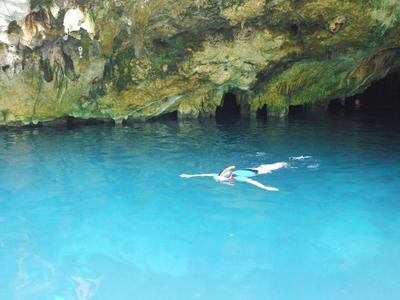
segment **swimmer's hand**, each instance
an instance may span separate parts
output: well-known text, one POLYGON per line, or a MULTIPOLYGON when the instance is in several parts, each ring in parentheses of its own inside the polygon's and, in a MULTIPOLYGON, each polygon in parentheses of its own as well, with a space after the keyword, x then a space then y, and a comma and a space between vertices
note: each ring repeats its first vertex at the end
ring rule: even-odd
POLYGON ((180 174, 179 176, 183 178, 188 178, 192 177, 192 175, 186 174, 180 174))

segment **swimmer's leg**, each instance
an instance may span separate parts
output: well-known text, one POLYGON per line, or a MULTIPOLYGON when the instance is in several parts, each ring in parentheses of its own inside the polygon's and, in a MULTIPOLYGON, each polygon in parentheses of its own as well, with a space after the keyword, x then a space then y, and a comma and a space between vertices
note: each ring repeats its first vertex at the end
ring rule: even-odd
POLYGON ((256 170, 259 175, 263 174, 272 173, 270 172, 283 168, 285 168, 289 165, 285 162, 276 162, 278 163, 269 164, 265 164, 261 165, 258 167, 254 168, 250 168, 250 170, 256 170))
POLYGON ((247 178, 244 182, 248 183, 265 190, 270 191, 278 191, 280 190, 274 187, 271 187, 264 185, 261 183, 256 181, 249 178, 247 178))
POLYGON ((206 174, 180 174, 179 176, 183 178, 202 177, 214 177, 219 175, 215 173, 208 173, 206 174))

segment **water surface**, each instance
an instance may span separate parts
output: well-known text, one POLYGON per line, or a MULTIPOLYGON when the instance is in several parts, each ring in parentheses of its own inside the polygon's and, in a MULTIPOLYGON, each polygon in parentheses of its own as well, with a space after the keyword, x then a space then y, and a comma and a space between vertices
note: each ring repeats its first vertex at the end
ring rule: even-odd
POLYGON ((6 130, 0 132, 0 299, 36 299, 40 300, 93 299, 185 300, 190 299, 222 300, 295 299, 352 299, 395 300, 400 296, 400 122, 391 116, 351 115, 320 118, 307 117, 284 121, 272 120, 267 122, 245 121, 223 125, 212 122, 158 122, 121 127, 103 126, 6 130), (271 193, 240 182, 233 187, 217 183, 211 178, 181 179, 179 173, 202 173, 217 172, 231 163, 239 167, 250 167, 284 160, 290 166, 257 179, 262 183, 279 188, 279 192, 271 193))

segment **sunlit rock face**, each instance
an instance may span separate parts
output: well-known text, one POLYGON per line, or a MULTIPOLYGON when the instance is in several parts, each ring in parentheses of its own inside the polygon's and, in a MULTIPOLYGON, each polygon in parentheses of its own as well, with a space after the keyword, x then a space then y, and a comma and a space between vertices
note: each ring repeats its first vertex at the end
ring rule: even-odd
POLYGON ((0 2, 0 42, 6 44, 10 42, 7 32, 9 24, 13 21, 21 22, 30 11, 30 1, 26 0, 17 0, 9 1, 5 0, 0 2))
POLYGON ((284 115, 290 106, 347 97, 363 91, 374 81, 399 68, 400 3, 396 0, 316 0, 312 1, 300 0, 142 0, 138 1, 94 0, 13 0, 2 0, 0 6, 0 124, 34 124, 67 116, 121 120, 129 118, 142 120, 177 111, 180 118, 195 118, 214 115, 225 93, 235 93, 238 102, 250 115, 266 105, 269 114, 284 115))
POLYGON ((69 34, 73 32, 80 32, 78 31, 82 30, 86 31, 92 38, 94 36, 95 32, 94 22, 90 16, 88 12, 84 12, 80 9, 78 8, 74 8, 66 11, 63 22, 64 30, 65 34, 69 34))

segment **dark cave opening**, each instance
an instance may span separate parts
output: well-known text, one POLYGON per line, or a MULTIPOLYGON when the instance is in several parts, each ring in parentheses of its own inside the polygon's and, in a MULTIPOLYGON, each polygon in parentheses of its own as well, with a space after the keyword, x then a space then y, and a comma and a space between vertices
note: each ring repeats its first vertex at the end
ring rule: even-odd
POLYGON ((264 120, 262 119, 267 119, 268 116, 267 105, 263 105, 260 109, 259 107, 256 113, 256 118, 259 119, 264 120))
POLYGON ((387 75, 385 78, 374 82, 362 93, 343 99, 334 99, 329 101, 328 110, 330 112, 336 113, 344 111, 347 112, 355 112, 357 111, 370 113, 385 112, 400 112, 400 70, 387 75))
POLYGON ((108 124, 113 124, 112 120, 106 119, 101 119, 91 118, 85 119, 77 117, 68 116, 68 117, 63 118, 56 120, 48 122, 47 124, 60 125, 66 125, 68 129, 69 128, 84 126, 93 126, 108 124))
POLYGON ((178 113, 176 109, 175 111, 169 112, 150 119, 152 121, 177 121, 178 119, 178 113))
POLYGON ((400 111, 400 71, 396 71, 387 75, 386 77, 380 80, 373 82, 364 92, 345 99, 344 108, 345 106, 346 111, 358 111, 373 112, 396 111, 400 111))
POLYGON ((304 105, 291 105, 289 106, 289 110, 288 114, 290 118, 291 117, 301 115, 305 113, 306 111, 306 109, 304 105))
POLYGON ((343 103, 342 99, 333 99, 329 101, 328 107, 328 111, 331 112, 336 113, 342 111, 343 107, 343 103))
POLYGON ((216 112, 216 118, 217 122, 226 121, 236 121, 240 119, 241 115, 240 104, 237 103, 237 99, 234 93, 228 92, 229 93, 225 93, 223 97, 221 106, 217 107, 216 112))

